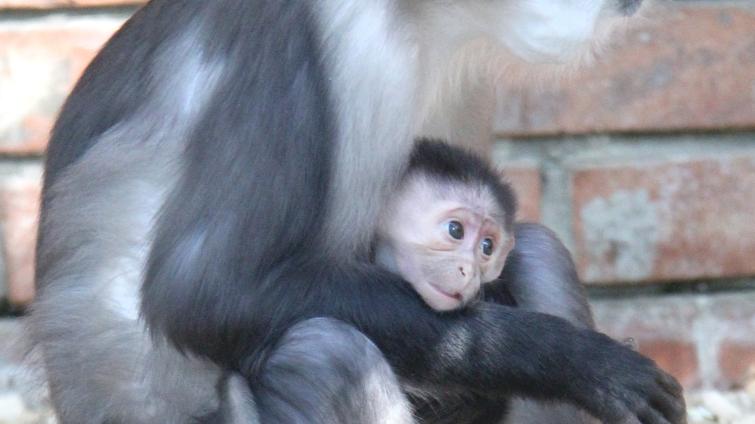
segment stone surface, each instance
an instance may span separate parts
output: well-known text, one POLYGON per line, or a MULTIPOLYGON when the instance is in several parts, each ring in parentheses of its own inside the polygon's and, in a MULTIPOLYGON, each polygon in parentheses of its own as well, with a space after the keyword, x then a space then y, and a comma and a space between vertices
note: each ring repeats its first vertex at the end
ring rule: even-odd
POLYGON ((575 253, 581 276, 587 282, 653 281, 745 276, 755 274, 755 263, 752 259, 755 246, 755 165, 755 152, 686 160, 638 160, 624 164, 580 167, 572 173, 575 253))
POLYGON ((640 339, 637 340, 639 352, 653 359, 657 365, 676 377, 683 386, 691 387, 698 385, 700 380, 699 371, 700 366, 697 352, 697 348, 692 341, 687 341, 675 340, 679 337, 670 337, 667 339, 654 339, 652 335, 639 335, 640 339))
POLYGON ((748 297, 739 298, 731 296, 709 304, 710 310, 710 319, 716 323, 708 327, 712 337, 710 345, 717 362, 716 366, 711 366, 718 372, 711 380, 713 384, 719 387, 744 387, 747 383, 755 381, 755 298, 748 302, 748 297))
POLYGON ((540 171, 536 166, 519 163, 505 163, 498 166, 502 170, 503 178, 514 188, 517 198, 518 209, 517 212, 517 220, 521 221, 534 222, 540 221, 541 179, 540 171))
MULTIPOLYGON (((743 386, 748 379, 755 371, 755 340, 726 340, 721 344, 719 354, 719 366, 723 378, 734 383, 738 386, 743 386)), ((751 334, 755 334, 755 328, 750 328, 751 334)))
POLYGON ((45 148, 53 122, 64 100, 85 67, 102 45, 123 21, 113 18, 106 18, 66 20, 55 18, 31 24, 0 25, 0 153, 25 155, 41 153, 45 148))
POLYGON ((514 104, 498 108, 507 112, 497 118, 497 132, 506 135, 522 135, 567 133, 668 131, 682 129, 755 128, 755 41, 752 31, 755 26, 755 3, 747 1, 723 4, 716 2, 666 2, 646 13, 649 18, 632 20, 637 24, 625 32, 619 31, 614 40, 594 65, 578 71, 563 80, 540 82, 524 89, 503 91, 507 94, 499 101, 514 104))
POLYGON ((640 351, 656 361, 661 367, 674 375, 687 388, 713 387, 721 389, 744 388, 755 376, 755 289, 745 289, 731 293, 709 293, 674 295, 647 294, 620 298, 596 298, 591 301, 597 325, 600 330, 618 340, 634 339, 640 351))
POLYGON ((755 424, 755 399, 747 393, 738 391, 732 392, 724 392, 709 390, 689 393, 685 395, 687 401, 688 413, 688 419, 690 424, 755 424))
POLYGON ((592 304, 597 326, 602 331, 620 341, 631 338, 638 347, 640 352, 650 357, 662 368, 673 375, 687 388, 701 385, 700 362, 695 341, 694 323, 701 318, 701 310, 694 304, 692 297, 685 296, 668 299, 659 299, 648 297, 608 300, 594 300, 592 304))
POLYGON ((9 301, 15 305, 27 305, 34 297, 34 258, 40 194, 41 190, 41 172, 37 169, 32 169, 20 174, 5 178, 0 180, 0 225, 2 229, 2 242, 6 274, 7 294, 9 301))

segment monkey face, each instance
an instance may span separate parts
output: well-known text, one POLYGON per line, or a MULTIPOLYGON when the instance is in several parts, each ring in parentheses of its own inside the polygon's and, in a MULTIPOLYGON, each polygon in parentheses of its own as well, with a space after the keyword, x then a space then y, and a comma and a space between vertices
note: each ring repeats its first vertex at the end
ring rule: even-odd
POLYGON ((381 221, 377 251, 377 261, 400 274, 410 283, 427 304, 434 309, 442 311, 455 309, 461 307, 478 296, 482 284, 495 280, 501 273, 506 257, 514 245, 513 237, 504 229, 502 213, 492 196, 483 188, 459 184, 452 187, 445 186, 442 191, 431 181, 419 179, 410 183, 398 195, 381 221))
POLYGON ((412 226, 417 233, 412 241, 394 237, 393 244, 397 270, 415 289, 429 306, 437 310, 449 310, 458 308, 477 297, 482 284, 495 280, 502 270, 506 258, 513 245, 513 239, 507 235, 496 221, 482 215, 476 210, 458 205, 438 204, 414 216, 418 218, 412 226))
POLYGON ((555 64, 574 63, 577 58, 590 57, 597 44, 604 41, 621 18, 634 14, 641 6, 643 0, 513 0, 483 1, 459 0, 450 4, 444 2, 443 14, 439 12, 434 2, 425 2, 426 12, 437 34, 450 34, 457 39, 468 39, 485 38, 503 46, 525 62, 555 64))
POLYGON ((498 39, 517 55, 528 61, 539 63, 564 63, 572 61, 574 57, 578 57, 591 52, 595 42, 599 42, 606 38, 617 18, 633 14, 640 7, 642 0, 531 0, 527 1, 514 1, 516 8, 512 5, 504 33, 498 35, 498 39))

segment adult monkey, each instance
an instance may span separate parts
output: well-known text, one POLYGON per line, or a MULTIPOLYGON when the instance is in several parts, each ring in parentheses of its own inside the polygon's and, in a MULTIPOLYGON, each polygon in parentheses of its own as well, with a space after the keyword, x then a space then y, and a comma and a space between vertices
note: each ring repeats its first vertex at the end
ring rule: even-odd
POLYGON ((640 0, 543 0, 453 1, 345 0, 292 2, 266 0, 154 1, 147 4, 115 35, 89 67, 67 101, 55 126, 48 153, 38 253, 39 298, 33 309, 32 331, 42 348, 56 410, 63 423, 136 423, 246 420, 252 414, 265 423, 292 416, 319 422, 398 422, 410 419, 391 370, 413 385, 434 384, 496 397, 517 394, 569 400, 611 423, 631 418, 647 424, 684 421, 676 383, 640 356, 598 334, 545 315, 492 305, 439 317, 401 280, 364 263, 379 209, 405 164, 415 133, 454 134, 451 128, 478 128, 456 82, 458 47, 471 38, 486 38, 522 58, 541 62, 560 61, 585 45, 601 25, 602 17, 635 10, 640 0), (226 400, 219 414, 215 387, 222 369, 234 371, 229 384, 221 384, 226 400), (292 369, 317 378, 288 385, 292 369), (242 375, 255 393, 256 408, 245 397, 242 375), (338 400, 328 398, 331 389, 347 389, 338 400), (357 385, 338 380, 357 376, 357 385), (326 372, 333 363, 341 373, 326 372))

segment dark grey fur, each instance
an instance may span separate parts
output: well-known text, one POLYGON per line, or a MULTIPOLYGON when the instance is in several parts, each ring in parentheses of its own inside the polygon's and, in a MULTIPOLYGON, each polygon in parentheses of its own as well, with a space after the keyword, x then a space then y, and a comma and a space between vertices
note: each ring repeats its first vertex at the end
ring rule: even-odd
POLYGON ((256 414, 265 417, 264 422, 297 424, 380 423, 413 423, 410 407, 390 366, 375 345, 361 333, 345 323, 325 318, 315 318, 300 323, 289 329, 271 353, 263 370, 255 380, 253 395, 245 386, 245 382, 237 376, 232 376, 220 386, 226 390, 221 417, 208 417, 207 422, 255 422, 256 414), (250 399, 254 400, 254 407, 250 408, 250 399))

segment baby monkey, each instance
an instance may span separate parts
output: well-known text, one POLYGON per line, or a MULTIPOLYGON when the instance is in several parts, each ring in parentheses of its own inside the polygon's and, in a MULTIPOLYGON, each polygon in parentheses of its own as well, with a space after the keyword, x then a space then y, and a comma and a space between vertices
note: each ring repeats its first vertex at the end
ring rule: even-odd
POLYGON ((376 237, 375 261, 408 281, 427 304, 435 310, 446 311, 460 308, 478 296, 482 284, 496 280, 501 273, 508 255, 514 245, 513 222, 516 209, 516 200, 513 191, 483 159, 465 150, 434 140, 419 140, 415 145, 408 168, 397 191, 381 213, 376 237))

